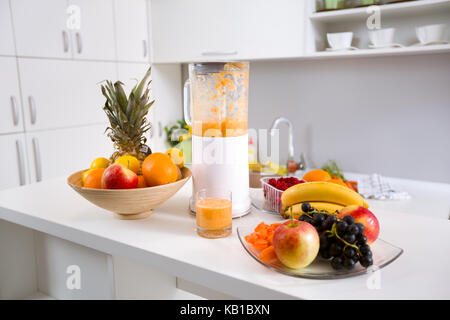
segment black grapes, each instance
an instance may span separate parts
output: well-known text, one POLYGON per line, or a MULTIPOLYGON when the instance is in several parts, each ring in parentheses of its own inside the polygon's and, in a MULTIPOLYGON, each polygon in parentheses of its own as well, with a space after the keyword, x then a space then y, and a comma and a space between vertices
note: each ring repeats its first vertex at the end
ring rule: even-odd
POLYGON ((319 254, 323 259, 330 260, 332 268, 336 270, 347 269, 353 269, 358 262, 366 268, 373 264, 373 260, 371 248, 367 243, 367 238, 363 235, 364 227, 361 223, 355 223, 353 216, 346 216, 342 219, 337 218, 335 214, 322 210, 320 211, 313 208, 310 203, 305 202, 302 205, 303 214, 299 217, 299 220, 307 222, 313 225, 319 234, 320 240, 320 249, 319 254))

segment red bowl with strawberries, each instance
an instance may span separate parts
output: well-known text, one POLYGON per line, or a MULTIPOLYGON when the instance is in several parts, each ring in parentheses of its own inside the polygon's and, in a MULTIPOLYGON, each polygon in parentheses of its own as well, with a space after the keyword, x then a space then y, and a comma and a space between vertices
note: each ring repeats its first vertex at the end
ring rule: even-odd
POLYGON ((278 178, 269 177, 261 178, 261 182, 263 190, 266 203, 270 209, 270 210, 281 213, 281 196, 283 192, 290 187, 294 185, 307 182, 298 178, 293 176, 287 176, 278 178))

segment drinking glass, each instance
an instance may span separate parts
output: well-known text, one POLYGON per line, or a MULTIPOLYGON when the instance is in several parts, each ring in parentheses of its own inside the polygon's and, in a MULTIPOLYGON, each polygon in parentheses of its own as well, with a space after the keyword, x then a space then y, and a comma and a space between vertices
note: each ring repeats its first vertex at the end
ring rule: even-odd
POLYGON ((201 236, 207 238, 222 238, 231 234, 232 230, 232 196, 231 191, 225 190, 219 190, 203 189, 197 192, 196 203, 196 217, 197 233, 201 236))

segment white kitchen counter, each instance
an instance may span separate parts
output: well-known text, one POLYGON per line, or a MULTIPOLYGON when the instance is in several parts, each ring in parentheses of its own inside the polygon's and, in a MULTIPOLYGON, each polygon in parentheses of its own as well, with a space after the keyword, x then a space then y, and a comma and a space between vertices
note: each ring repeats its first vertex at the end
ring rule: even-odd
POLYGON ((131 221, 116 219, 112 214, 89 203, 68 186, 64 177, 0 192, 0 219, 14 223, 112 255, 122 257, 237 298, 252 299, 288 299, 292 298, 311 299, 450 299, 450 222, 448 218, 450 211, 450 185, 394 179, 395 183, 411 194, 413 199, 405 201, 368 201, 371 209, 377 216, 381 225, 380 238, 404 249, 404 253, 395 261, 381 270, 381 289, 369 289, 367 285, 368 275, 338 280, 312 280, 289 277, 267 269, 251 258, 242 247, 236 233, 236 226, 247 225, 254 226, 262 220, 269 222, 277 220, 276 216, 259 212, 255 209, 247 216, 233 221, 233 235, 227 238, 211 240, 198 237, 194 229, 195 221, 188 209, 188 202, 191 192, 191 182, 187 183, 176 195, 161 206, 148 219, 131 221))

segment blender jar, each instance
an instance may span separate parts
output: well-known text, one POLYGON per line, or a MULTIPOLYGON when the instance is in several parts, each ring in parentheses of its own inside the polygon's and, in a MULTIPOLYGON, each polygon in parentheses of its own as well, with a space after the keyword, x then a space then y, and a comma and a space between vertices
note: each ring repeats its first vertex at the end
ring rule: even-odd
POLYGON ((233 195, 233 217, 238 217, 250 212, 251 204, 249 193, 248 146, 248 102, 249 62, 209 62, 207 63, 194 63, 189 65, 189 79, 185 84, 185 92, 184 111, 185 121, 192 126, 192 162, 193 184, 193 199, 190 206, 192 211, 195 211, 196 192, 203 189, 223 189, 231 191, 233 195))

